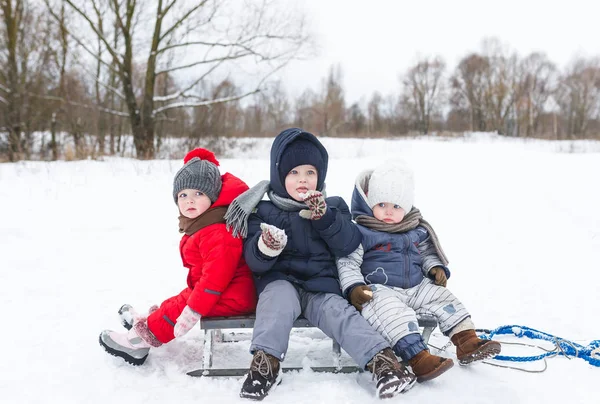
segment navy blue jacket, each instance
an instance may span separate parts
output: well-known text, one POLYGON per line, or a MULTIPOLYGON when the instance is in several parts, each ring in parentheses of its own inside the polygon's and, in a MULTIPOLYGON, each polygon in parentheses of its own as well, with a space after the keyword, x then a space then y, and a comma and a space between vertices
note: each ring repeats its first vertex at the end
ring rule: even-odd
MULTIPOLYGON (((361 244, 361 234, 357 227, 352 223, 349 208, 341 197, 331 197, 326 199, 327 211, 320 220, 309 220, 301 218, 298 211, 291 212, 282 210, 269 201, 261 201, 248 221, 248 235, 244 245, 244 258, 253 272, 258 294, 270 282, 281 279, 286 280, 310 292, 326 292, 341 295, 341 291, 335 259, 350 254, 361 244), (268 257, 258 250, 258 239, 262 233, 260 223, 267 223, 284 230, 287 236, 287 243, 281 254, 276 257, 268 257)), ((271 154, 271 187, 277 195, 287 196, 285 185, 279 178, 276 165, 287 144, 299 136, 313 141, 321 150, 323 147, 314 136, 300 130, 288 130, 279 135, 274 141, 271 154)), ((326 167, 318 172, 319 177, 317 189, 322 191, 326 167)))
POLYGON ((359 225, 360 230, 363 236, 362 243, 364 251, 363 262, 361 270, 367 284, 382 284, 407 289, 418 285, 426 275, 424 271, 422 258, 418 246, 429 237, 427 230, 420 226, 413 230, 395 234, 372 230, 359 225))
MULTIPOLYGON (((428 272, 433 265, 442 267, 445 271, 447 278, 451 277, 449 269, 441 264, 427 230, 421 226, 403 233, 389 233, 370 229, 364 226, 358 225, 362 235, 362 244, 364 251, 362 261, 361 272, 367 284, 382 284, 407 289, 418 285, 424 278, 429 276, 428 272)), ((352 217, 355 218, 360 215, 373 216, 373 212, 366 202, 362 193, 356 185, 352 197, 352 217)), ((347 293, 351 292, 352 287, 357 285, 353 285, 347 289, 347 293)))

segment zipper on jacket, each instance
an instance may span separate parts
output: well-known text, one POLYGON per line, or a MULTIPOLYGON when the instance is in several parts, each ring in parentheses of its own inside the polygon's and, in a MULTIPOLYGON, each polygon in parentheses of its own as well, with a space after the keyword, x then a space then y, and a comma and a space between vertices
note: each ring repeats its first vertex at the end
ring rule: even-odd
POLYGON ((409 254, 410 252, 410 239, 407 234, 403 234, 403 238, 405 238, 406 239, 405 252, 404 256, 405 266, 404 270, 405 276, 404 278, 406 283, 405 288, 409 288, 411 283, 410 282, 410 266, 409 268, 410 260, 409 254))

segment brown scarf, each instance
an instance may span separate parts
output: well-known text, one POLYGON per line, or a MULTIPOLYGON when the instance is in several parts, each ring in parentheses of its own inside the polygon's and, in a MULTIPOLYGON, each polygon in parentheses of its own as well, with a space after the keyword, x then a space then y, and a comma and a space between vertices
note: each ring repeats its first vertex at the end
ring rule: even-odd
POLYGON ((391 233, 403 233, 414 229, 419 226, 423 227, 428 231, 437 253, 444 266, 448 266, 448 260, 441 247, 438 237, 430 224, 422 218, 420 211, 415 207, 413 207, 410 212, 406 215, 400 223, 394 224, 389 224, 379 220, 371 216, 361 215, 357 216, 355 220, 359 224, 373 230, 391 233))
POLYGON ((203 228, 212 224, 219 223, 225 223, 224 215, 227 211, 228 206, 218 206, 220 207, 211 208, 206 211, 196 218, 192 219, 186 217, 182 215, 179 216, 179 232, 191 235, 203 228))

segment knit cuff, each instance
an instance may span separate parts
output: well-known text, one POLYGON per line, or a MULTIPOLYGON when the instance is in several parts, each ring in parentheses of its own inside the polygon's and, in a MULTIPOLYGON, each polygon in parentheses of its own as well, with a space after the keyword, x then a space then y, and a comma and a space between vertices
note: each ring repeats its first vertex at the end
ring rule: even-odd
POLYGON ((138 321, 134 323, 133 327, 138 336, 145 342, 149 345, 153 347, 158 347, 162 345, 162 342, 158 340, 156 336, 149 330, 146 320, 142 321, 138 321))
POLYGON ((452 338, 454 335, 466 330, 474 330, 475 328, 474 324, 471 319, 471 317, 468 317, 459 323, 449 331, 447 333, 448 338, 452 338))

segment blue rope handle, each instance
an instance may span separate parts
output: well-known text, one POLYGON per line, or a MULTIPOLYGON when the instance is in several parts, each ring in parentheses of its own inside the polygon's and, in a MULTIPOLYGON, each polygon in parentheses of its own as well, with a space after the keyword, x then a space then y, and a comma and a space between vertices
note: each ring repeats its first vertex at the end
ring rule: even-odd
POLYGON ((584 359, 593 366, 600 367, 600 340, 594 340, 585 347, 572 341, 566 340, 538 330, 524 326, 512 325, 505 325, 490 331, 486 330, 484 334, 479 337, 490 341, 496 335, 513 335, 520 338, 525 337, 532 339, 538 339, 551 342, 557 346, 557 350, 539 355, 522 357, 516 356, 508 356, 498 355, 493 359, 506 361, 521 362, 537 361, 550 356, 561 355, 569 357, 578 357, 584 359))

